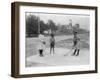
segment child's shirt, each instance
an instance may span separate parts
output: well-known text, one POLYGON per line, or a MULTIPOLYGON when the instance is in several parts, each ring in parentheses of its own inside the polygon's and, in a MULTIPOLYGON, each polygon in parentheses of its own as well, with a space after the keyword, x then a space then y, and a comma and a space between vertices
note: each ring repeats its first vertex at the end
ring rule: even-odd
POLYGON ((45 47, 45 44, 43 43, 44 41, 44 35, 40 34, 38 38, 39 39, 38 44, 38 49, 42 49, 42 51, 45 47))

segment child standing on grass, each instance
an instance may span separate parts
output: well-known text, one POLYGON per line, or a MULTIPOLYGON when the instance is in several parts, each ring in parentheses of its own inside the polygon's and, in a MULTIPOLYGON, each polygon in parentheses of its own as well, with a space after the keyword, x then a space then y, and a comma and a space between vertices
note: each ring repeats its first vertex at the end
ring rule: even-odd
POLYGON ((54 34, 52 32, 50 39, 50 55, 53 50, 53 54, 54 54, 55 42, 54 34))

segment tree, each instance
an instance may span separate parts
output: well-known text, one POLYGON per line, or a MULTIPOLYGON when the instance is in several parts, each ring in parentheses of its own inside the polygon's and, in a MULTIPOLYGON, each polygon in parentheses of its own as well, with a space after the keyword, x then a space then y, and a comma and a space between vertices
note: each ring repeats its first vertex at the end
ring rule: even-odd
POLYGON ((77 30, 78 29, 80 28, 80 24, 77 23, 76 26, 77 30))
POLYGON ((26 18, 26 33, 27 37, 36 36, 37 36, 38 32, 38 18, 36 16, 32 15, 28 15, 26 18))
POLYGON ((45 22, 41 20, 39 24, 40 24, 40 31, 43 32, 46 30, 49 30, 49 28, 48 24, 44 23, 45 22))
POLYGON ((52 31, 56 31, 57 30, 57 26, 56 25, 52 20, 48 20, 48 25, 52 31))

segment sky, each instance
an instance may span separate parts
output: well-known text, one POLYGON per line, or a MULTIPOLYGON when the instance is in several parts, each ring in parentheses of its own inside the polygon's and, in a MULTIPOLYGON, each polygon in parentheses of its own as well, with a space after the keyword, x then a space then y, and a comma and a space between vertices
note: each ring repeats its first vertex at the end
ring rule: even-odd
POLYGON ((72 24, 73 26, 77 23, 79 23, 81 28, 89 30, 90 26, 90 16, 88 15, 79 15, 65 14, 58 14, 44 13, 26 13, 26 15, 31 15, 29 14, 33 15, 41 17, 40 18, 40 20, 42 20, 46 23, 49 21, 47 20, 52 20, 57 24, 65 25, 69 24, 70 20, 72 20, 72 24))

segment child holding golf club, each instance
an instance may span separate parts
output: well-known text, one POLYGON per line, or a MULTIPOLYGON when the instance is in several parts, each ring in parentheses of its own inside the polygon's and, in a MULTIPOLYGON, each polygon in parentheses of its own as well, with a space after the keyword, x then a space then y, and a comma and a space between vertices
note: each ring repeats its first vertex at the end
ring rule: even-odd
POLYGON ((73 47, 74 51, 72 55, 75 56, 73 55, 78 56, 79 54, 80 49, 79 46, 79 42, 80 40, 78 36, 77 37, 77 32, 75 30, 74 34, 73 43, 74 43, 73 47))

